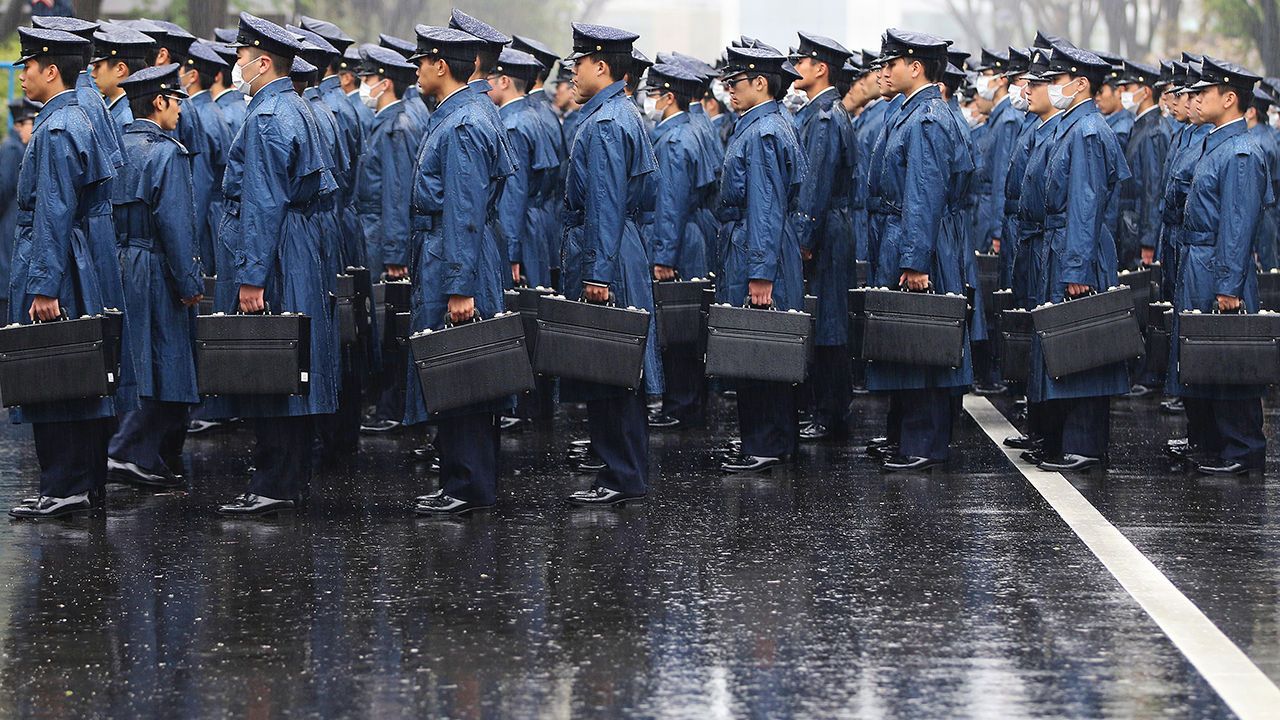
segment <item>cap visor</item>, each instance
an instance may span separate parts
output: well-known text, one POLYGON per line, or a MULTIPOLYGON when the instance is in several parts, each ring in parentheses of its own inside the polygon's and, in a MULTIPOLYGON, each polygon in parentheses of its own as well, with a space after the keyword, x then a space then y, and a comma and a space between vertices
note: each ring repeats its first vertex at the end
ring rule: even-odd
POLYGON ((568 63, 574 62, 578 59, 590 55, 590 53, 575 52, 561 59, 561 62, 568 63))
POLYGON ((1183 89, 1188 92, 1198 91, 1221 84, 1226 84, 1224 83, 1218 83, 1201 80, 1192 85, 1183 89))

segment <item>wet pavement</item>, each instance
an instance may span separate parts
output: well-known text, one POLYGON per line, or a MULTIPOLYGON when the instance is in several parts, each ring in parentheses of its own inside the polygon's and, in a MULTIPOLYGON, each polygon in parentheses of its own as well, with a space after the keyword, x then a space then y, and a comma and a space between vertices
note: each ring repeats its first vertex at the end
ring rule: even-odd
MULTIPOLYGON (((957 429, 955 457, 943 473, 884 477, 859 451, 881 426, 884 405, 875 398, 859 398, 849 441, 807 448, 795 467, 763 477, 722 477, 710 452, 733 434, 731 404, 719 400, 709 429, 652 435, 654 490, 650 500, 618 510, 570 510, 559 499, 591 480, 568 472, 567 441, 586 435, 576 412, 560 415, 552 429, 511 434, 502 441, 505 469, 498 510, 461 521, 414 518, 410 498, 434 487, 426 466, 406 455, 423 438, 415 433, 364 439, 360 459, 323 468, 306 511, 267 521, 220 520, 211 509, 243 488, 251 436, 247 429, 216 431, 188 442, 189 493, 154 495, 113 488, 105 518, 43 523, 0 522, 0 717, 674 717, 678 718, 895 717, 1230 717, 1223 700, 967 415, 957 429)), ((1280 680, 1280 485, 1277 481, 1205 480, 1165 468, 1158 447, 1181 428, 1151 397, 1114 402, 1113 471, 1072 483, 1274 681, 1280 680)), ((0 498, 11 503, 36 487, 28 428, 0 426, 0 498)))

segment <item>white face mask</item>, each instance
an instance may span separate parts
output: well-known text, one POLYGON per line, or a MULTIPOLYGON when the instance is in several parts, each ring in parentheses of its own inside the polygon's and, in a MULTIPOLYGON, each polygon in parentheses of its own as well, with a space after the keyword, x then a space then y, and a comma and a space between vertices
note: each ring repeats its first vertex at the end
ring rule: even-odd
POLYGON ((1060 110, 1065 110, 1070 108, 1076 96, 1075 94, 1069 96, 1064 94, 1062 88, 1066 86, 1058 85, 1049 85, 1047 89, 1050 102, 1053 107, 1060 110))
POLYGON ((1135 98, 1135 92, 1121 92, 1120 103, 1125 110, 1132 111, 1136 110, 1139 105, 1135 98))
POLYGON ((994 78, 990 76, 980 75, 975 79, 975 85, 978 95, 985 100, 990 101, 994 99, 995 93, 995 88, 993 84, 994 78))
POLYGON ((1026 95, 1022 86, 1011 86, 1009 90, 1009 97, 1011 106, 1017 111, 1025 112, 1029 110, 1029 100, 1026 95))
MULTIPOLYGON (((252 90, 251 85, 262 73, 258 72, 253 78, 246 80, 243 74, 243 66, 237 63, 232 66, 231 77, 233 87, 245 95, 247 100, 252 90)), ((262 57, 260 57, 250 61, 251 63, 262 57)))
POLYGON ((371 109, 376 109, 379 99, 383 93, 381 92, 376 95, 372 95, 372 86, 368 84, 361 82, 358 91, 361 102, 367 107, 371 109))
POLYGON ((648 119, 656 123, 662 121, 662 112, 657 107, 658 98, 645 93, 643 100, 643 112, 648 119))
POLYGON ((797 112, 801 108, 808 103, 809 99, 807 95, 802 91, 798 90, 793 86, 788 89, 783 101, 784 105, 793 112, 797 112))

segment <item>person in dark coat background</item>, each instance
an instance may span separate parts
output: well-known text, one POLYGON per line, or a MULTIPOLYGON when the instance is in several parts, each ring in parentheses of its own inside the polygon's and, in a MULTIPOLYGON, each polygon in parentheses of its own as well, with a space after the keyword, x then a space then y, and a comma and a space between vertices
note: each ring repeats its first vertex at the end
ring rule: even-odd
MULTIPOLYGON (((17 192, 18 178, 23 158, 32 133, 35 118, 42 105, 26 98, 20 98, 8 104, 12 128, 0 145, 0 280, 7 287, 12 261, 12 253, 18 214, 17 192)), ((5 311, 2 318, 7 322, 8 316, 5 311)))

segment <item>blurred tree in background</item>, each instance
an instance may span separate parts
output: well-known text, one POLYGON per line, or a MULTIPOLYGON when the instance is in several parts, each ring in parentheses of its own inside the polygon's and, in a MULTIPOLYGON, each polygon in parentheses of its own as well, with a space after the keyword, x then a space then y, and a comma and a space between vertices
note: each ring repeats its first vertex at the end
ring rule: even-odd
POLYGON ((1280 4, 1275 0, 1205 0, 1205 9, 1215 21, 1215 28, 1225 36, 1242 40, 1255 50, 1267 76, 1280 76, 1280 4))

